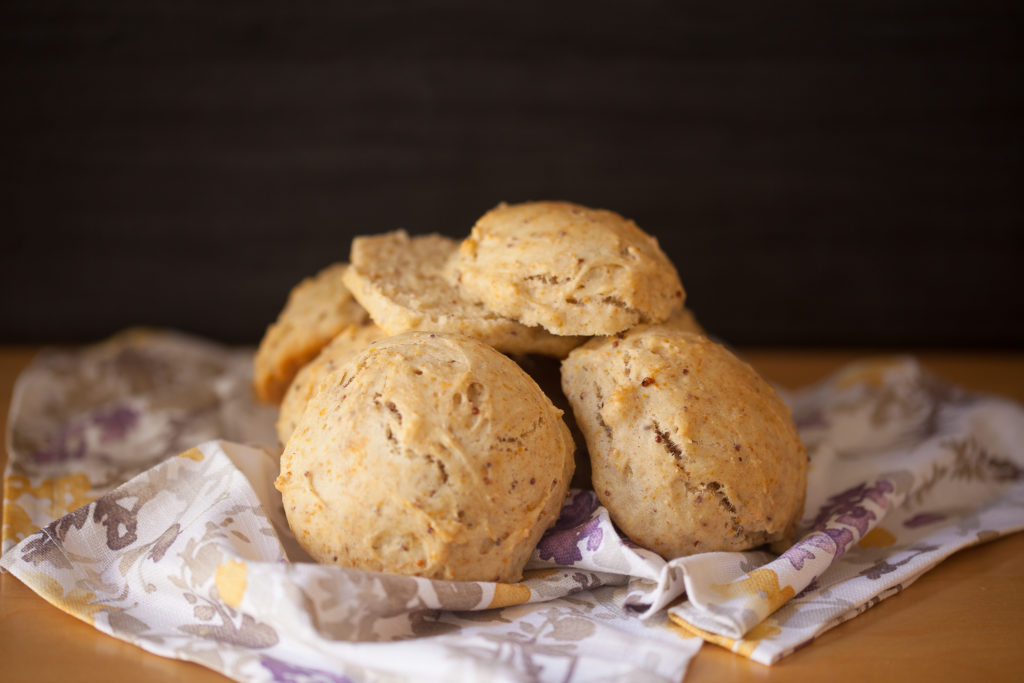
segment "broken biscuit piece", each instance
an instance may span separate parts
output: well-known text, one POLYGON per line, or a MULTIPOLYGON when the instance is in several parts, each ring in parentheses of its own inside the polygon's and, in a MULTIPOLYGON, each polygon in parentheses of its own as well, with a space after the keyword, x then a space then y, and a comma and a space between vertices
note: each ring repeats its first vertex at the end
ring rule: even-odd
POLYGON ((443 275, 448 262, 458 249, 458 242, 437 234, 409 236, 405 231, 399 230, 384 234, 358 237, 352 242, 351 267, 345 276, 345 283, 379 326, 391 335, 417 330, 466 335, 480 340, 505 353, 534 353, 562 358, 573 348, 586 340, 582 337, 557 336, 539 327, 526 325, 491 310, 456 282, 448 282, 443 275))

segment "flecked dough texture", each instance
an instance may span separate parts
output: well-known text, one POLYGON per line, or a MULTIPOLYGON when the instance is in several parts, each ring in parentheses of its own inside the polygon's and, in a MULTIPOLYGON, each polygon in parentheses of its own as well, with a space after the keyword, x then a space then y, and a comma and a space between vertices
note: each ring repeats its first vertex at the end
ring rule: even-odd
POLYGON ((635 325, 663 321, 684 303, 685 294, 676 270, 653 237, 641 230, 635 223, 611 211, 591 209, 567 202, 546 201, 511 205, 501 204, 479 219, 446 272, 450 281, 457 282, 493 311, 529 325, 539 325, 559 335, 604 335, 619 332, 635 325))
POLYGON ((254 363, 254 391, 261 400, 274 403, 280 402, 287 388, 300 368, 310 361, 346 326, 368 324, 369 316, 343 283, 343 277, 348 267, 345 263, 337 263, 302 281, 290 292, 285 306, 274 323, 268 327, 258 347, 254 363))
POLYGON ((668 558, 710 551, 731 551, 790 540, 802 513, 807 479, 807 455, 787 407, 757 373, 723 347, 702 336, 658 326, 640 326, 621 335, 592 340, 570 354, 562 363, 562 385, 590 450, 595 491, 613 519, 631 540, 668 558))
POLYGON ((673 313, 668 319, 663 322, 658 324, 659 327, 672 328, 682 332, 690 332, 704 336, 708 336, 706 332, 700 324, 691 310, 684 306, 673 313))
POLYGON ((358 237, 352 242, 351 267, 345 276, 345 282, 376 323, 390 335, 416 330, 461 334, 476 338, 506 353, 534 353, 562 358, 573 348, 585 340, 580 337, 556 336, 541 328, 528 326, 492 311, 456 283, 449 283, 443 275, 447 262, 458 250, 458 242, 436 234, 409 236, 405 231, 400 230, 380 235, 358 237))
POLYGON ((387 335, 375 324, 370 323, 365 325, 351 325, 345 328, 310 362, 301 368, 289 386, 280 405, 276 429, 280 443, 285 445, 309 401, 333 372, 371 343, 387 335))
POLYGON ((529 376, 507 357, 479 341, 461 336, 414 332, 374 342, 330 376, 332 380, 312 398, 282 454, 281 473, 277 480, 290 525, 301 544, 317 561, 356 568, 451 580, 518 581, 526 561, 544 531, 557 519, 573 470, 573 442, 560 412, 529 376))

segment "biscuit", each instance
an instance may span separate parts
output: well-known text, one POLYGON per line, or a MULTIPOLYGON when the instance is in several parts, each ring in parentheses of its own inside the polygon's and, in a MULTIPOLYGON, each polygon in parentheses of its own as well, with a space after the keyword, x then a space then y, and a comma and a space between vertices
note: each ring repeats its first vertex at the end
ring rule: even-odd
POLYGON ((803 511, 808 461, 787 406, 755 371, 722 346, 702 336, 658 326, 640 326, 621 335, 594 339, 572 352, 562 363, 562 385, 587 443, 591 459, 594 490, 616 524, 633 541, 668 558, 710 551, 738 551, 768 543, 783 544, 790 539, 803 511))
POLYGON ((679 331, 692 333, 707 336, 706 332, 700 324, 691 310, 684 306, 676 311, 665 321, 659 324, 659 326, 675 329, 679 331))
POLYGON ((547 201, 509 205, 502 203, 479 219, 446 271, 450 281, 456 282, 498 314, 563 335, 609 335, 641 323, 664 321, 683 304, 685 293, 675 268, 654 239, 632 222, 613 212, 587 208, 572 203, 547 201))
POLYGON ((258 347, 254 363, 254 389, 258 399, 273 403, 279 403, 298 370, 317 355, 341 330, 350 325, 361 325, 369 322, 369 316, 353 297, 342 281, 348 265, 337 263, 304 280, 291 290, 285 306, 274 323, 268 327, 258 347))
POLYGON ((329 377, 330 381, 311 399, 283 453, 277 488, 281 491, 288 520, 300 544, 319 562, 363 569, 451 580, 516 581, 542 533, 557 519, 573 472, 572 439, 559 411, 528 376, 512 360, 474 338, 436 333, 414 332, 374 342, 329 377))
POLYGON ((309 401, 331 374, 372 342, 387 336, 379 327, 371 323, 364 325, 351 325, 342 330, 312 361, 301 368, 289 386, 281 402, 276 428, 281 446, 285 445, 309 401))
POLYGON ((535 353, 563 358, 572 348, 583 342, 584 338, 557 336, 537 327, 530 327, 488 310, 482 303, 468 295, 456 284, 449 283, 442 274, 447 261, 457 250, 458 242, 436 234, 410 236, 403 230, 379 235, 358 237, 352 242, 350 268, 343 279, 359 302, 367 309, 375 322, 391 336, 414 330, 461 334, 474 337, 506 353, 535 353))

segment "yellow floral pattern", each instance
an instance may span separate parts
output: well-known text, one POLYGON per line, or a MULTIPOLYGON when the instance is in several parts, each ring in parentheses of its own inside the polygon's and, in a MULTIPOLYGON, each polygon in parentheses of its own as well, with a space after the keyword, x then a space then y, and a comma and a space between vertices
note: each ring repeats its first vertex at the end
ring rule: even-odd
POLYGON ((518 584, 498 583, 494 585, 494 591, 493 596, 488 606, 489 609, 509 606, 523 604, 529 601, 531 597, 530 589, 526 585, 518 584))
POLYGON ((769 618, 761 622, 747 633, 743 638, 734 639, 727 636, 697 628, 677 615, 670 612, 670 619, 673 625, 687 636, 694 636, 748 658, 753 658, 755 651, 765 641, 771 641, 781 634, 782 630, 775 619, 769 618))
POLYGON ((709 588, 721 597, 728 601, 739 599, 743 602, 743 608, 752 610, 762 618, 766 617, 791 599, 795 594, 794 589, 789 585, 780 587, 778 574, 770 569, 764 568, 753 571, 741 580, 726 584, 712 584, 709 588))
POLYGON ((218 566, 216 571, 215 582, 219 596, 225 603, 232 607, 238 607, 242 601, 247 587, 246 574, 246 563, 239 561, 233 560, 218 566))
POLYGON ((4 499, 2 539, 5 543, 19 541, 50 521, 66 514, 90 502, 94 497, 91 493, 91 484, 86 474, 74 473, 64 476, 40 480, 34 486, 27 476, 11 474, 4 478, 4 499), (34 520, 28 509, 37 516, 34 520))

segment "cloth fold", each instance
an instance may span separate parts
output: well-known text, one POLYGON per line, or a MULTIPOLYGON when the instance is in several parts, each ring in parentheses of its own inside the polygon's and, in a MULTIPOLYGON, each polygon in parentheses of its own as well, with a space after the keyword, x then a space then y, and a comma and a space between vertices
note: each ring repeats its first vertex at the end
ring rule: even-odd
POLYGON ((520 583, 444 582, 312 564, 292 537, 272 483, 277 470, 272 411, 252 402, 248 388, 251 353, 173 334, 132 332, 88 349, 44 354, 18 381, 8 425, 9 462, 4 487, 3 567, 52 603, 103 631, 161 655, 199 662, 238 680, 595 680, 620 678, 679 681, 702 641, 714 642, 762 663, 772 663, 901 589, 958 549, 1024 528, 1024 409, 1010 401, 964 392, 932 376, 908 358, 871 360, 848 367, 812 388, 785 394, 812 459, 803 536, 785 552, 707 553, 668 561, 623 539, 592 491, 571 491, 556 525, 543 536, 520 583))

